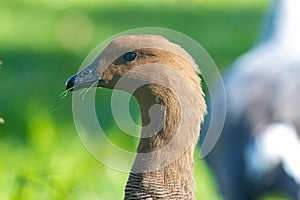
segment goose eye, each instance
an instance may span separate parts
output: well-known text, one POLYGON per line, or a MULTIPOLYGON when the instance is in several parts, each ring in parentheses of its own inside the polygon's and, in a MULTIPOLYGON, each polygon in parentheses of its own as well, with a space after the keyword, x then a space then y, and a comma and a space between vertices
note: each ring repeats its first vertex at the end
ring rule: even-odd
POLYGON ((137 56, 136 52, 128 52, 124 54, 123 58, 127 61, 131 61, 135 60, 137 56))

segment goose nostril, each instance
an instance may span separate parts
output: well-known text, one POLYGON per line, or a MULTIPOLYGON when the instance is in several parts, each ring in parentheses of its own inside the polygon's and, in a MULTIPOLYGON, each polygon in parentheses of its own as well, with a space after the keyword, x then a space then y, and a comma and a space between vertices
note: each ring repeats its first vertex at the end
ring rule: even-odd
POLYGON ((75 75, 71 77, 67 80, 66 85, 66 90, 73 91, 73 90, 75 83, 75 82, 77 75, 75 75))
POLYGON ((90 68, 89 70, 83 71, 80 75, 81 77, 89 75, 91 72, 90 68))

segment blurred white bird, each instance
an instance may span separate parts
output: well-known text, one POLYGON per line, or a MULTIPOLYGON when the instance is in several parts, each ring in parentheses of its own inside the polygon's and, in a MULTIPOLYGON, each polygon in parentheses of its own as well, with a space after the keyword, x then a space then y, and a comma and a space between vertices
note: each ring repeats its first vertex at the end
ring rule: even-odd
POLYGON ((255 47, 235 61, 224 77, 227 96, 227 113, 225 125, 218 143, 207 158, 214 171, 222 193, 227 200, 243 200, 258 199, 261 195, 274 191, 282 192, 292 199, 300 199, 300 103, 300 0, 273 0, 263 28, 261 39, 255 47))

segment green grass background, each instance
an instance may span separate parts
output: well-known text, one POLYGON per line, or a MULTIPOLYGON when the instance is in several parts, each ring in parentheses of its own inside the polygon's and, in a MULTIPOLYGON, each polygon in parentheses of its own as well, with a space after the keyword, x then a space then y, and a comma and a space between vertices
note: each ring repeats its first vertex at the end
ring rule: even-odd
MULTIPOLYGON (((99 43, 108 37, 122 31, 134 28, 151 26, 169 28, 179 31, 193 38, 205 47, 222 71, 238 56, 249 49, 256 42, 256 37, 267 2, 266 0, 153 0, 149 1, 135 0, 65 0, 2 0, 0 7, 0 59, 3 63, 0 70, 0 117, 5 118, 5 123, 0 125, 0 199, 22 200, 61 199, 73 200, 92 199, 121 199, 128 174, 116 171, 100 163, 89 154, 81 143, 76 131, 72 117, 71 102, 71 94, 62 100, 60 95, 64 90, 66 79, 77 71, 85 56, 99 43)), ((97 106, 101 113, 106 116, 101 122, 109 138, 118 146, 133 151, 136 147, 136 140, 128 137, 117 128, 111 116, 109 100, 110 91, 104 89, 101 94, 101 98, 97 98, 97 106)), ((195 155, 195 173, 196 183, 195 194, 198 199, 222 199, 217 192, 217 188, 206 164, 195 155)), ((134 116, 138 119, 137 106, 133 103, 134 116)), ((108 155, 108 151, 103 149, 108 155)))

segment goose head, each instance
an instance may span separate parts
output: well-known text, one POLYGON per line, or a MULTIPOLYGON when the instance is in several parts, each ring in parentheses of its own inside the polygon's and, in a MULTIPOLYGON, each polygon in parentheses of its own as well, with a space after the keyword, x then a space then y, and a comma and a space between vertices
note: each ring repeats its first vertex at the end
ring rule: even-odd
MULTIPOLYGON (((93 85, 96 86, 114 89, 120 78, 126 74, 127 81, 137 80, 148 81, 152 83, 158 80, 171 77, 170 71, 176 71, 178 76, 181 73, 186 74, 189 72, 195 74, 198 70, 197 66, 190 55, 179 46, 160 36, 150 35, 131 35, 127 36, 122 36, 115 39, 105 48, 91 64, 67 80, 66 87, 67 90, 77 90, 83 88, 87 88, 93 85), (144 68, 137 69, 142 66, 144 68)), ((178 85, 181 80, 176 80, 178 85)), ((172 77, 174 79, 180 77, 172 77)), ((123 89, 126 90, 125 86, 123 89)))
MULTIPOLYGON (((189 106, 195 110, 188 110, 190 116, 193 112, 195 117, 200 119, 199 124, 203 121, 203 117, 206 111, 206 106, 204 100, 200 81, 198 68, 193 59, 184 49, 161 36, 151 35, 130 35, 119 37, 111 41, 108 45, 91 64, 67 80, 66 87, 67 90, 76 90, 93 86, 122 90, 130 93, 135 96, 140 105, 142 113, 142 122, 144 126, 152 120, 149 117, 151 109, 153 105, 164 104, 165 109, 160 109, 166 111, 175 110, 170 113, 175 115, 182 112, 184 107, 189 106), (165 105, 173 103, 173 105, 165 105)), ((161 127, 163 114, 157 114, 156 116, 159 120, 161 124, 154 123, 152 127, 155 126, 161 127)))

